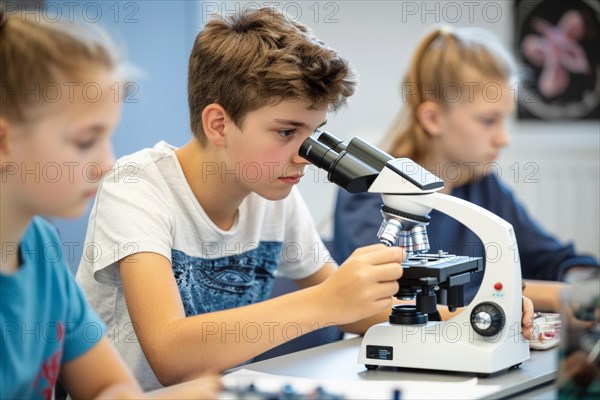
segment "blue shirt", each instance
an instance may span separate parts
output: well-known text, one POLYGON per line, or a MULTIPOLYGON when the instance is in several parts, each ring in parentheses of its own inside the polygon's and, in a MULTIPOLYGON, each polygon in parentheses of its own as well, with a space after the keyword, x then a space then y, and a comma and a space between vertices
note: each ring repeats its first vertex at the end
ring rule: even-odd
POLYGON ((0 312, 0 399, 24 398, 50 399, 62 365, 78 357, 93 347, 103 336, 105 329, 104 325, 90 308, 64 261, 57 232, 43 219, 35 217, 28 228, 19 247, 20 267, 14 274, 0 274, 0 291, 1 295, 0 312))
MULTIPOLYGON (((594 266, 598 267, 597 261, 591 257, 576 254, 572 245, 563 245, 554 237, 548 233, 528 215, 524 208, 516 199, 510 189, 501 183, 495 175, 491 174, 478 181, 454 188, 450 194, 478 205, 507 220, 513 226, 519 251, 523 278, 543 280, 563 280, 565 272, 569 267, 577 265, 594 266)), ((377 233, 382 221, 380 210, 382 205, 381 194, 363 193, 353 194, 340 190, 338 195, 335 214, 334 240, 332 254, 339 264, 344 260, 358 247, 378 243, 377 233)), ((452 254, 484 258, 484 248, 480 240, 474 233, 451 217, 434 209, 430 214, 431 220, 427 228, 431 253, 442 249, 452 254)), ((465 301, 469 302, 474 297, 483 277, 482 272, 465 286, 465 301)))
POLYGON ((183 252, 175 249, 172 250, 172 268, 182 300, 186 316, 192 316, 205 313, 230 309, 260 302, 268 299, 272 289, 278 264, 283 246, 282 242, 260 242, 256 248, 239 254, 211 259, 190 256, 183 252))

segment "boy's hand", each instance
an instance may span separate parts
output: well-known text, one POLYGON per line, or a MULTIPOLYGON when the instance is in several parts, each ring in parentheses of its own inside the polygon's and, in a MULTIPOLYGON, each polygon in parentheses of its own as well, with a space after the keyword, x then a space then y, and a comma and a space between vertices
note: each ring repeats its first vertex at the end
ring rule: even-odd
POLYGON ((522 335, 527 339, 531 339, 533 334, 533 330, 534 310, 533 302, 527 297, 522 298, 523 303, 522 326, 522 335))
POLYGON ((393 301, 393 296, 400 290, 397 280, 401 278, 403 271, 401 263, 405 258, 405 251, 399 247, 387 247, 381 244, 377 244, 356 249, 336 272, 318 286, 319 294, 317 301, 321 301, 320 305, 328 308, 328 314, 334 323, 339 325, 351 323, 368 317, 374 314, 391 308, 393 301))
POLYGON ((219 375, 208 375, 189 381, 152 392, 147 393, 147 398, 152 399, 217 399, 222 388, 219 375))
POLYGON ((114 386, 102 392, 95 400, 109 399, 113 400, 118 399, 118 400, 151 399, 201 399, 206 400, 217 399, 222 386, 220 382, 220 376, 216 375, 208 375, 190 381, 143 394, 138 390, 128 385, 122 385, 114 386))

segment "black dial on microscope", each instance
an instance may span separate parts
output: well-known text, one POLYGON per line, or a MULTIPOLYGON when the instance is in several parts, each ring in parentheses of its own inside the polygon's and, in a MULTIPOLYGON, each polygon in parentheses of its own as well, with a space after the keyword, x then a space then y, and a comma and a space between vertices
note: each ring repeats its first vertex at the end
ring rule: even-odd
POLYGON ((505 316, 501 307, 494 303, 490 302, 483 302, 474 307, 471 313, 470 319, 473 329, 482 336, 487 337, 495 335, 502 330, 505 324, 505 316))

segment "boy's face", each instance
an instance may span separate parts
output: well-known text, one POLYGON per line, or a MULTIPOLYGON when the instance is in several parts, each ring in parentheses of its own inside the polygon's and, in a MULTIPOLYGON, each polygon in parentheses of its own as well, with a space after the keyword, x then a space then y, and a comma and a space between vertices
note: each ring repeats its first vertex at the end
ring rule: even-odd
POLYGON ((110 140, 120 115, 120 101, 114 97, 114 81, 109 73, 99 72, 89 82, 88 88, 95 87, 86 93, 81 89, 87 82, 83 82, 70 93, 65 88, 59 101, 54 104, 41 106, 39 115, 20 125, 13 125, 15 134, 11 135, 10 151, 8 160, 15 169, 11 174, 6 174, 2 178, 9 182, 24 212, 59 217, 78 217, 84 212, 89 201, 95 194, 100 184, 101 177, 110 169, 114 162, 112 147, 110 140))
MULTIPOLYGON (((506 127, 506 121, 508 117, 514 110, 514 94, 506 83, 488 85, 489 90, 485 93, 476 90, 472 98, 450 105, 446 111, 442 113, 441 121, 442 125, 440 140, 444 158, 447 162, 454 163, 458 167, 463 168, 461 183, 469 180, 476 179, 495 169, 494 163, 499 155, 500 150, 509 143, 509 134, 506 127)), ((451 179, 456 178, 455 174, 456 168, 448 168, 448 176, 443 179, 451 179)))
POLYGON ((288 196, 293 186, 299 182, 304 173, 305 168, 308 162, 297 154, 303 141, 314 133, 318 128, 326 123, 327 109, 310 109, 310 103, 303 101, 293 101, 285 100, 273 105, 267 105, 248 113, 239 127, 232 123, 227 124, 228 169, 231 173, 236 175, 239 182, 248 192, 255 192, 265 198, 272 200, 279 200, 288 196))

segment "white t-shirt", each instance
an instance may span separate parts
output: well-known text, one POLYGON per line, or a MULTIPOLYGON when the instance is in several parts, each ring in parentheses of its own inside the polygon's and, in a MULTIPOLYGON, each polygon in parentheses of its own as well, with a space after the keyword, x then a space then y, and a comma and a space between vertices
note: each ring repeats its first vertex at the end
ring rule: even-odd
POLYGON ((187 316, 234 308, 266 300, 270 295, 275 275, 298 280, 312 275, 330 258, 319 236, 307 207, 296 189, 284 200, 270 201, 252 193, 240 205, 237 220, 229 231, 225 231, 216 226, 208 217, 194 196, 174 152, 175 148, 162 141, 151 149, 145 149, 117 161, 118 167, 106 176, 97 195, 88 226, 83 255, 76 277, 92 305, 108 326, 108 335, 144 389, 148 390, 161 387, 146 359, 137 340, 127 309, 117 262, 126 256, 140 252, 155 252, 170 260, 187 316))

